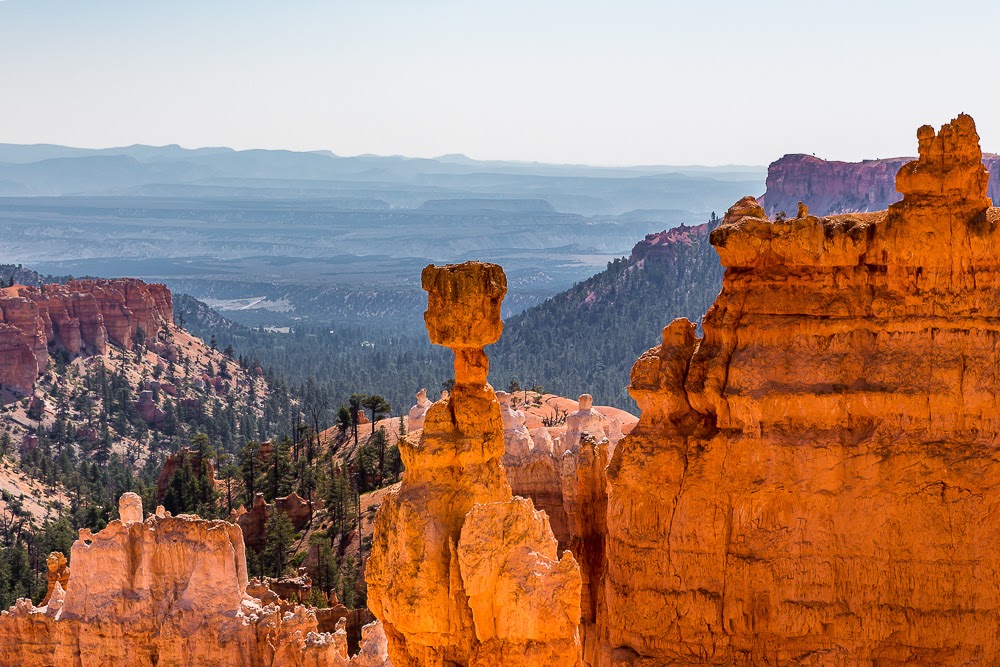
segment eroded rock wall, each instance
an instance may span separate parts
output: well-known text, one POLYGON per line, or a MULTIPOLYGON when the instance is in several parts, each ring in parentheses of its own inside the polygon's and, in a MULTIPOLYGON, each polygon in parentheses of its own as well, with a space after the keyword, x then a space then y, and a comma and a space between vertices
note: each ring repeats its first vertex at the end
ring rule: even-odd
MULTIPOLYGON (((769 164, 765 194, 759 199, 767 215, 774 217, 783 211, 789 216, 795 215, 798 201, 804 202, 815 214, 826 215, 884 210, 901 199, 901 194, 896 188, 896 174, 901 167, 912 159, 907 157, 865 160, 855 163, 823 160, 814 156, 802 154, 789 154, 769 164)), ((986 155, 983 159, 984 165, 991 175, 988 190, 990 196, 996 198, 1000 193, 1000 155, 986 155)))
POLYGON ((900 168, 896 184, 904 199, 883 212, 816 218, 803 209, 798 217, 772 222, 752 197, 735 204, 711 238, 726 269, 723 290, 703 321, 704 339, 696 339, 694 324, 678 319, 664 330, 662 344, 643 355, 632 370, 631 392, 643 411, 638 427, 619 444, 609 468, 605 597, 599 616, 599 665, 983 665, 1000 663, 1000 557, 992 546, 1000 536, 1000 468, 996 464, 1000 427, 998 362, 1000 291, 1000 213, 987 197, 988 180, 972 118, 962 115, 936 133, 928 126, 918 130, 920 158, 900 168))
POLYGON ((162 325, 172 323, 173 314, 172 295, 163 284, 148 284, 137 279, 120 278, 109 280, 91 280, 71 281, 66 284, 50 284, 37 288, 18 285, 0 289, 0 322, 18 331, 21 335, 15 344, 13 333, 5 332, 0 343, 8 350, 18 349, 16 361, 0 362, 0 384, 21 393, 30 393, 38 375, 47 370, 49 347, 63 350, 71 356, 83 354, 106 354, 108 341, 126 349, 132 349, 135 334, 140 330, 154 338, 162 325), (35 358, 35 373, 29 379, 21 364, 22 348, 26 343, 35 358))
POLYGON ((25 336, 22 330, 8 324, 0 323, 0 389, 10 389, 22 394, 27 394, 32 390, 38 373, 37 360, 32 347, 31 340, 25 336))

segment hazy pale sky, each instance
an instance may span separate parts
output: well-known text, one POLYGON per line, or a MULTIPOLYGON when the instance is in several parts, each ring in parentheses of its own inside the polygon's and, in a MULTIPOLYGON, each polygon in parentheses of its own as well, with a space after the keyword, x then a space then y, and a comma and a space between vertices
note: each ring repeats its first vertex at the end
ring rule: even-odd
POLYGON ((0 0, 0 143, 58 143, 96 148, 136 143, 330 150, 345 155, 367 153, 427 156, 461 152, 476 158, 605 164, 765 164, 787 152, 808 152, 834 160, 915 154, 915 128, 924 123, 939 125, 963 110, 975 116, 986 150, 1000 151, 1000 50, 995 39, 1000 3, 994 1, 776 0, 579 0, 563 2, 496 0, 0 0))

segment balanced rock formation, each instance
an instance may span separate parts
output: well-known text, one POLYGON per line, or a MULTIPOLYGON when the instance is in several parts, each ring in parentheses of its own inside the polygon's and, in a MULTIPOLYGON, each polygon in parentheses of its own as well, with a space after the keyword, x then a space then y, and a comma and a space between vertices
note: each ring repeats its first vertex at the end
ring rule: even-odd
POLYGON ((620 443, 609 466, 604 597, 598 604, 598 665, 988 665, 1000 663, 1000 552, 993 547, 1000 536, 1000 468, 996 464, 1000 426, 997 305, 1000 301, 1000 214, 987 196, 988 180, 972 118, 962 115, 936 132, 928 126, 918 130, 919 158, 901 167, 896 182, 903 199, 883 212, 770 220, 752 197, 735 204, 710 238, 726 270, 722 292, 703 320, 703 339, 686 319, 665 327, 661 344, 643 355, 632 370, 631 393, 643 411, 638 427, 620 443))
POLYGON ((416 395, 416 404, 409 410, 407 418, 407 429, 411 431, 422 429, 425 416, 432 403, 427 397, 427 391, 424 387, 416 395))
POLYGON ((501 461, 504 451, 503 422, 497 397, 487 382, 488 360, 482 347, 497 341, 501 333, 500 304, 506 292, 506 277, 497 265, 472 262, 424 269, 422 283, 429 296, 425 319, 432 342, 452 348, 455 355, 455 384, 450 396, 429 407, 419 442, 409 439, 399 444, 406 469, 399 490, 386 496, 377 515, 371 556, 366 569, 370 608, 385 626, 391 660, 396 667, 449 666, 577 665, 580 653, 579 631, 581 576, 575 560, 568 552, 557 558, 557 545, 544 513, 536 511, 529 500, 513 498, 501 461))
POLYGON ((166 286, 128 278, 119 279, 70 281, 65 284, 48 284, 38 288, 19 285, 0 289, 0 386, 26 394, 32 391, 35 379, 47 369, 49 348, 61 349, 71 356, 83 354, 106 355, 108 342, 127 349, 132 348, 136 334, 141 331, 152 339, 162 325, 172 323, 173 313, 172 297, 166 286), (26 349, 30 351, 34 359, 34 373, 29 372, 26 349))
POLYGON ((318 631, 315 612, 301 605, 284 614, 277 605, 264 605, 247 594, 247 572, 241 532, 236 525, 221 521, 205 521, 192 516, 154 515, 143 521, 141 500, 136 494, 124 494, 119 505, 120 518, 96 534, 82 529, 71 551, 73 571, 65 587, 57 579, 46 606, 34 608, 28 600, 21 600, 8 612, 0 613, 0 665, 25 667, 126 665, 137 667, 164 665, 199 667, 331 667, 388 665, 380 629, 370 628, 363 658, 353 661, 346 656, 346 639, 318 631))

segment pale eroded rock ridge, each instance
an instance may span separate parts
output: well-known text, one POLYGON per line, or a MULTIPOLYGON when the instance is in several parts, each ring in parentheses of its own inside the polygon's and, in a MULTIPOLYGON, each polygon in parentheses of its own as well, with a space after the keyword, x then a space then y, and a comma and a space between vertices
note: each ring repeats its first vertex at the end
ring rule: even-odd
POLYGON ((365 630, 361 655, 348 659, 346 633, 341 626, 335 633, 318 633, 315 610, 299 605, 284 613, 278 604, 265 604, 247 594, 247 575, 243 538, 238 525, 222 521, 206 521, 193 516, 172 517, 161 511, 144 520, 140 497, 128 493, 119 502, 120 517, 98 533, 82 530, 71 551, 72 573, 62 572, 66 560, 50 559, 50 591, 46 605, 36 608, 27 600, 20 600, 11 610, 0 613, 0 664, 4 667, 102 667, 106 665, 218 667, 382 667, 388 664, 384 634, 376 623, 365 630))

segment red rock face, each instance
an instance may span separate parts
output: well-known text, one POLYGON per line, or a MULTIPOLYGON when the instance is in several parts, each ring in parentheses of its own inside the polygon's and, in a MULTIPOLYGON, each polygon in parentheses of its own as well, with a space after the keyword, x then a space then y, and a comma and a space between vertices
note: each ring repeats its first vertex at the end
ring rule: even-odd
MULTIPOLYGON (((186 446, 166 458, 160 472, 157 482, 157 502, 162 501, 170 480, 179 468, 183 466, 186 461, 190 460, 196 474, 195 463, 197 459, 197 453, 186 446)), ((214 467, 210 460, 203 460, 202 465, 209 484, 214 486, 216 482, 214 467)), ((151 396, 152 392, 148 392, 151 396)))
POLYGON ((45 321, 39 313, 38 305, 29 297, 17 295, 17 287, 4 289, 0 295, 0 312, 3 316, 0 320, 20 330, 24 338, 28 343, 36 360, 36 372, 41 373, 47 368, 48 354, 45 321))
POLYGON ((937 133, 927 126, 918 131, 920 159, 901 167, 896 183, 904 198, 884 212, 769 220, 752 196, 734 206, 711 238, 726 269, 722 292, 703 320, 704 339, 697 339, 693 323, 678 319, 664 330, 662 344, 642 355, 632 371, 630 390, 643 411, 638 427, 619 444, 609 466, 604 600, 598 611, 599 665, 875 665, 883 666, 1000 664, 1000 596, 990 583, 1000 575, 1000 558, 991 546, 1000 538, 1000 469, 996 466, 1000 379, 996 373, 1000 292, 1000 214, 987 197, 987 179, 972 118, 961 116, 937 133))
MULTIPOLYGON (((784 210, 788 216, 794 216, 799 201, 807 205, 813 214, 823 215, 884 210, 902 198, 895 186, 896 172, 912 158, 894 158, 864 161, 859 163, 828 161, 802 154, 787 155, 769 165, 765 194, 759 199, 767 215, 774 217, 784 210)), ((1000 195, 1000 155, 987 155, 983 160, 991 175, 988 194, 996 200, 1000 195)))
POLYGON ((46 285, 42 287, 43 298, 47 301, 49 316, 52 323, 53 335, 51 340, 71 354, 78 354, 86 352, 97 354, 107 354, 107 330, 97 302, 93 295, 70 291, 65 285, 46 285))
POLYGON ((675 228, 661 232, 648 235, 633 247, 630 258, 630 264, 635 264, 642 261, 648 257, 667 258, 677 255, 680 246, 689 247, 709 233, 709 223, 690 227, 682 224, 675 228))
POLYGON ((242 508, 235 514, 234 518, 243 531, 244 539, 247 546, 258 552, 266 546, 266 523, 272 511, 277 510, 286 514, 296 531, 303 529, 310 521, 314 511, 323 508, 323 503, 317 499, 311 504, 294 492, 288 496, 276 498, 274 503, 267 503, 262 493, 256 494, 252 507, 246 511, 242 508))
MULTIPOLYGON (((164 285, 146 283, 133 279, 103 280, 73 281, 65 285, 57 284, 45 285, 40 289, 18 285, 13 287, 0 289, 0 321, 20 332, 19 343, 27 344, 35 360, 35 373, 29 384, 18 360, 0 364, 0 384, 19 387, 18 391, 30 392, 35 377, 47 368, 49 346, 55 346, 74 356, 82 354, 106 354, 108 341, 131 350, 134 332, 141 328, 154 337, 162 324, 172 322, 172 296, 164 285)), ((8 333, 5 338, 7 346, 14 346, 12 334, 8 333)))
POLYGON ((72 281, 66 285, 69 290, 90 294, 96 301, 98 310, 103 321, 107 340, 116 345, 128 350, 132 348, 135 322, 133 313, 127 307, 124 293, 115 285, 94 281, 72 281))
POLYGON ((0 324, 0 389, 10 389, 23 394, 31 393, 38 370, 36 358, 31 345, 21 330, 8 324, 0 324))

